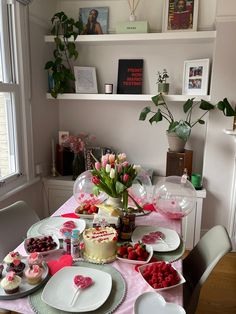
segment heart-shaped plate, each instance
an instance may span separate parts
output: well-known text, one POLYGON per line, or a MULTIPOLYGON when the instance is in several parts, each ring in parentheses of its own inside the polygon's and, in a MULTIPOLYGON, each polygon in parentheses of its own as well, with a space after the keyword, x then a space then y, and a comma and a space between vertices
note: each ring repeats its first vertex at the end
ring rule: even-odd
POLYGON ((162 314, 186 314, 184 308, 179 305, 174 303, 170 303, 166 302, 164 298, 159 294, 155 292, 148 292, 141 294, 136 300, 134 306, 134 314, 157 314, 155 313, 162 314))

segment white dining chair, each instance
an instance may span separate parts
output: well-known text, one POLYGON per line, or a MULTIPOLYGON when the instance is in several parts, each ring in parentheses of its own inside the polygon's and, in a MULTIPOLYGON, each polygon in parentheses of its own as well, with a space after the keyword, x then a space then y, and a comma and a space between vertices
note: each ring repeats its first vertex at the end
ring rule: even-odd
POLYGON ((9 253, 7 252, 13 251, 23 240, 26 236, 27 232, 31 225, 40 220, 35 211, 30 208, 24 201, 19 201, 4 208, 0 209, 0 261, 9 253))
POLYGON ((196 312, 197 307, 201 288, 213 269, 220 260, 224 255, 232 250, 231 241, 227 232, 224 226, 218 225, 210 229, 200 240, 197 244, 183 261, 183 274, 186 280, 183 288, 184 296, 184 307, 187 314, 192 314, 196 312))

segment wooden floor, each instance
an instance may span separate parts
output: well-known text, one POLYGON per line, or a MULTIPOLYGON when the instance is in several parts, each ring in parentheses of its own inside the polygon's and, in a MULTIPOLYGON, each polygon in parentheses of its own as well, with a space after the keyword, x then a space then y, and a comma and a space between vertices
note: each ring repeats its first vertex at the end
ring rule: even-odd
POLYGON ((196 314, 236 314, 236 253, 230 253, 223 257, 222 259, 217 265, 202 288, 198 308, 196 314))
POLYGON ((199 302, 198 307, 196 314, 236 314, 236 253, 230 253, 223 257, 222 259, 217 265, 202 288, 199 302))

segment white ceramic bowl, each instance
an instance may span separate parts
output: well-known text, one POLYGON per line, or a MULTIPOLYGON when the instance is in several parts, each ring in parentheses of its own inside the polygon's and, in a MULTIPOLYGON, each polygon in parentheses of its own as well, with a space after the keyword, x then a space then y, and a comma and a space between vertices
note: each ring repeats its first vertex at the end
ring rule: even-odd
MULTIPOLYGON (((147 265, 143 265, 139 267, 138 268, 140 274, 142 278, 146 283, 146 284, 154 290, 157 291, 162 291, 174 288, 184 283, 185 281, 185 280, 181 273, 177 271, 175 267, 173 266, 172 266, 176 271, 180 279, 180 280, 177 284, 162 288, 158 288, 156 289, 150 285, 148 281, 144 278, 143 274, 146 267, 149 267, 155 264, 159 264, 164 262, 162 261, 158 262, 150 263, 147 265)), ((168 264, 170 263, 166 262, 164 263, 168 264)))
POLYGON ((43 251, 38 251, 36 252, 43 254, 41 255, 46 255, 53 252, 57 251, 60 247, 60 243, 58 238, 56 236, 52 235, 45 235, 43 236, 29 237, 24 240, 24 247, 27 254, 30 254, 34 252, 29 252, 27 247, 27 243, 29 242, 31 238, 38 239, 43 239, 43 238, 51 236, 53 240, 56 244, 57 245, 53 248, 55 249, 43 251))
MULTIPOLYGON (((117 255, 117 259, 121 261, 122 262, 123 262, 136 265, 143 265, 149 263, 149 262, 151 259, 153 255, 153 250, 152 246, 148 245, 146 245, 146 249, 148 253, 149 251, 149 255, 146 261, 132 260, 131 260, 127 258, 122 258, 118 256, 117 255)), ((131 244, 134 245, 134 243, 131 244)))

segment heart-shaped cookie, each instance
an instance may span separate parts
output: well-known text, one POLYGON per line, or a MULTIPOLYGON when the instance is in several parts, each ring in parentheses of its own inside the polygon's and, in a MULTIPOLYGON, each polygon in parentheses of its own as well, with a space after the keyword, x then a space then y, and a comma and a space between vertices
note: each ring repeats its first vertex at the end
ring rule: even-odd
POLYGON ((161 313, 170 314, 186 314, 184 308, 179 305, 174 303, 170 303, 166 302, 164 298, 159 294, 155 292, 146 292, 141 295, 136 299, 134 307, 134 314, 146 314, 146 313, 150 314, 154 314, 158 313, 163 314, 161 313))
POLYGON ((49 267, 49 271, 51 276, 55 274, 55 273, 61 269, 66 266, 72 266, 72 261, 73 263, 72 256, 70 255, 63 255, 57 260, 52 260, 47 263, 48 267, 49 267))

